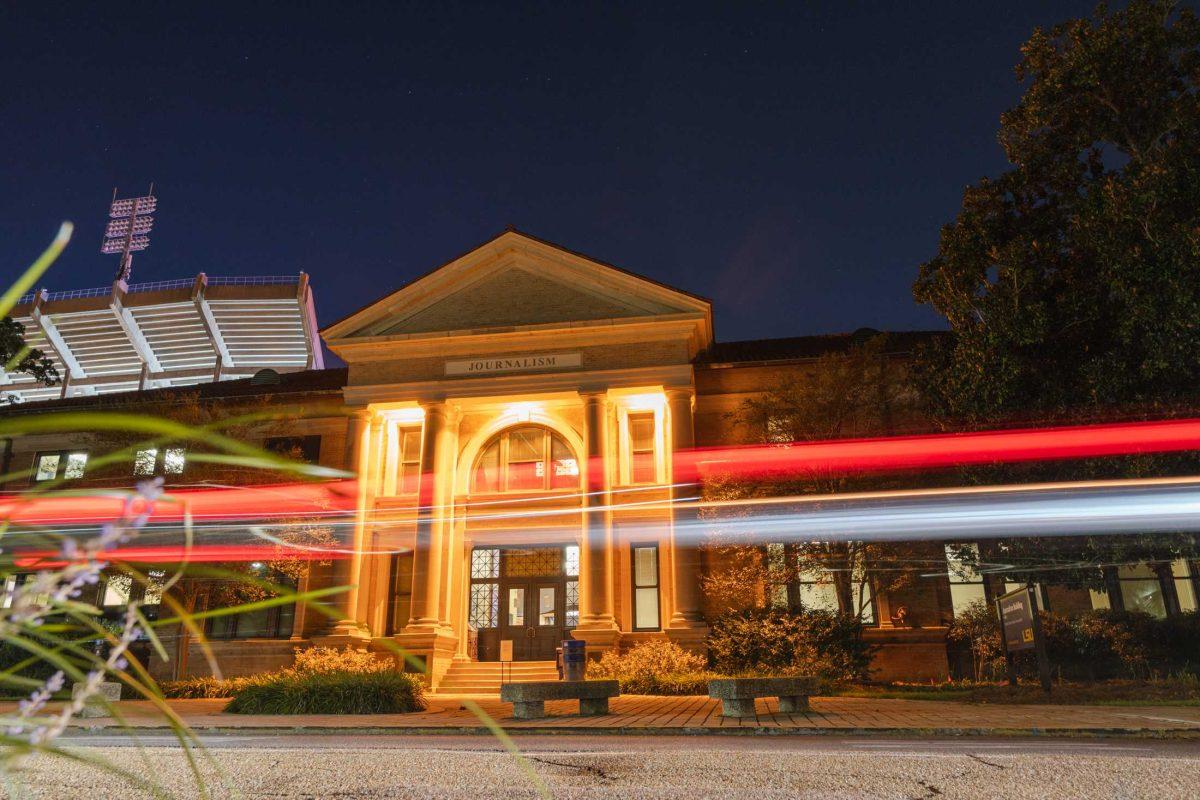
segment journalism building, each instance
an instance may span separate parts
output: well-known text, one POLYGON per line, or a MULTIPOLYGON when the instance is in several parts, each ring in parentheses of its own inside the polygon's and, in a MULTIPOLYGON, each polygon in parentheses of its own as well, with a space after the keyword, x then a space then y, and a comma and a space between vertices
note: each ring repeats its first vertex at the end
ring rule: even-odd
MULTIPOLYGON (((804 370, 820 355, 850 346, 851 335, 721 343, 714 339, 711 301, 510 230, 323 329, 320 335, 345 369, 306 369, 320 348, 301 350, 272 377, 229 380, 183 389, 161 387, 105 396, 106 406, 166 401, 184 390, 233 410, 250 400, 301 406, 283 439, 311 460, 359 475, 344 536, 354 554, 310 575, 307 587, 349 584, 336 621, 291 608, 256 614, 209 631, 213 649, 229 675, 286 665, 293 648, 310 643, 347 644, 381 650, 389 639, 420 659, 437 689, 472 691, 487 681, 473 665, 497 660, 511 643, 513 660, 546 664, 569 631, 597 651, 664 637, 689 648, 702 648, 707 630, 704 574, 719 567, 696 539, 677 530, 677 510, 696 490, 673 480, 674 452, 746 442, 729 413, 789 371, 804 370)), ((930 568, 902 597, 873 592, 865 616, 875 645, 877 678, 945 678, 951 668, 944 635, 956 606, 985 596, 984 583, 948 569, 930 568)), ((32 481, 52 467, 59 478, 76 462, 79 480, 87 483, 85 440, 41 433, 5 442, 6 470, 30 468, 32 481)), ((142 469, 187 484, 186 452, 169 462, 163 453, 142 459, 142 469)), ((96 405, 96 397, 76 397, 13 406, 2 414, 30 414, 96 405)), ((275 326, 305 341, 304 303, 286 319, 275 305, 275 326)), ((195 643, 172 666, 176 673, 201 674, 208 668, 195 643)), ((893 357, 902 358, 918 334, 892 336, 893 357)), ((254 323, 241 318, 228 330, 253 336, 254 323)), ((1142 582, 1162 586, 1176 578, 1156 572, 1142 582)), ((809 597, 835 605, 837 596, 810 589, 809 597)))

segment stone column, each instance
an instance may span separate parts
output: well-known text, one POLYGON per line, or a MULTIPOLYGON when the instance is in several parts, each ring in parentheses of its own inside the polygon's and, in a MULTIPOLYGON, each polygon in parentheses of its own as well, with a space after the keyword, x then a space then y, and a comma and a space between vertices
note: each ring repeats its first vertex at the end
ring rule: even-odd
POLYGON ((334 585, 348 585, 350 589, 338 598, 342 616, 322 637, 314 637, 314 642, 334 646, 339 646, 368 636, 357 616, 359 608, 359 586, 362 576, 364 543, 367 539, 367 520, 374 494, 370 481, 370 458, 372 447, 371 435, 378 433, 368 410, 362 409, 353 413, 349 420, 346 444, 345 467, 355 471, 358 482, 356 517, 351 540, 347 543, 352 553, 348 559, 337 561, 333 571, 334 585))
MULTIPOLYGON (((696 543, 679 534, 676 528, 677 513, 673 508, 671 534, 672 594, 673 613, 667 629, 668 636, 682 645, 697 646, 707 630, 701 609, 699 548, 696 543)), ((671 388, 666 391, 670 418, 671 453, 694 447, 693 390, 689 388, 671 388)), ((672 490, 672 501, 692 493, 692 488, 675 486, 672 490)))
POLYGON ((611 530, 611 515, 605 507, 609 505, 607 441, 606 430, 608 400, 606 391, 581 392, 585 406, 586 442, 587 453, 582 454, 585 473, 585 518, 583 524, 583 540, 580 553, 580 622, 576 630, 580 637, 599 650, 615 646, 619 631, 615 620, 612 592, 613 558, 611 530))
POLYGON ((439 445, 443 443, 447 409, 444 401, 424 404, 424 421, 413 571, 411 615, 407 629, 435 629, 439 627, 441 570, 442 561, 436 471, 439 445))

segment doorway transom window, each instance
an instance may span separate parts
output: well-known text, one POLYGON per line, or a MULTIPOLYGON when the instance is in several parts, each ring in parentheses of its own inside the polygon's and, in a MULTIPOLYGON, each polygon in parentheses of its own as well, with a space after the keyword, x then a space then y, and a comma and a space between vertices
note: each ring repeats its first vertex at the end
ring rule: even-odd
POLYGON ((580 467, 574 452, 560 435, 543 426, 522 426, 508 429, 496 435, 482 450, 472 474, 472 493, 493 493, 573 489, 580 487, 580 467))

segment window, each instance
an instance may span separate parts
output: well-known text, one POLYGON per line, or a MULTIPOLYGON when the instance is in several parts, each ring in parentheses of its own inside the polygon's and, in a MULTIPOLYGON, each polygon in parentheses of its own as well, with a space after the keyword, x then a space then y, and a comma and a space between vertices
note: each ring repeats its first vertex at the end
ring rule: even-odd
POLYGON ((469 624, 477 630, 497 627, 499 615, 499 590, 498 581, 500 573, 500 551, 495 548, 476 548, 472 550, 470 563, 471 577, 469 615, 469 624))
POLYGON ((133 471, 135 476, 151 476, 155 474, 158 451, 153 448, 138 450, 135 454, 133 471))
POLYGON ((61 478, 65 480, 72 480, 82 478, 85 473, 88 456, 86 451, 44 453, 38 454, 35 463, 34 481, 46 481, 61 478))
POLYGON ((767 585, 767 601, 772 607, 797 611, 820 610, 836 613, 858 614, 865 625, 876 625, 874 597, 871 582, 865 570, 859 565, 854 567, 844 603, 835 578, 835 572, 820 565, 802 562, 798 544, 768 543, 764 549, 769 576, 775 579, 767 585))
POLYGON ((1133 612, 1145 612, 1157 618, 1164 618, 1168 613, 1163 593, 1163 589, 1159 573, 1151 565, 1140 564, 1133 566, 1121 566, 1116 569, 1124 611, 1133 612))
POLYGON ((162 450, 155 448, 148 448, 137 450, 134 457, 133 474, 140 477, 146 477, 158 474, 169 475, 178 475, 183 473, 186 465, 186 449, 181 447, 170 447, 162 450))
POLYGON ((630 414, 628 419, 629 433, 629 482, 633 484, 645 484, 657 482, 657 468, 655 454, 656 450, 655 443, 656 437, 655 416, 653 412, 630 414))
POLYGON ((1171 565, 1171 574, 1179 604, 1179 610, 1184 613, 1198 611, 1197 582, 1192 567, 1187 560, 1174 560, 1171 565))
POLYGON ((409 495, 418 493, 421 470, 421 461, 422 437, 420 428, 407 428, 397 430, 397 459, 395 493, 409 495))
POLYGON ((962 613, 967 606, 974 602, 986 600, 983 576, 966 562, 966 557, 970 555, 977 564, 979 559, 978 545, 973 544, 963 545, 947 544, 945 547, 953 615, 957 616, 962 613))
POLYGON ((270 437, 264 440, 263 446, 266 450, 286 458, 312 463, 319 462, 321 435, 302 436, 270 437))
POLYGON ((208 636, 213 639, 287 638, 291 636, 294 619, 294 604, 280 606, 216 617, 209 619, 208 636))
POLYGON ((408 623, 411 617, 412 582, 413 574, 413 552, 397 553, 391 557, 391 593, 387 627, 390 634, 399 633, 408 623))
POLYGON ((579 583, 578 579, 580 567, 580 548, 576 545, 570 545, 565 548, 565 564, 564 572, 568 579, 565 584, 565 626, 569 629, 577 627, 579 623, 579 583))
POLYGON ((633 596, 634 619, 633 626, 635 630, 658 630, 660 626, 659 611, 659 584, 658 551, 657 545, 633 545, 631 551, 632 560, 633 596))
POLYGON ((505 431, 495 437, 483 449, 476 463, 472 478, 472 492, 489 493, 573 489, 578 490, 580 483, 580 471, 578 461, 568 445, 559 435, 546 428, 538 426, 523 426, 505 431))

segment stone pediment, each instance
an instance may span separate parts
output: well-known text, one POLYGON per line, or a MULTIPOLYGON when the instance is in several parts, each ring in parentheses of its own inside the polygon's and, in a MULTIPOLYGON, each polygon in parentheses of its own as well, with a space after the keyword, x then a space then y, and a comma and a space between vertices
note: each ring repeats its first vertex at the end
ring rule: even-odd
POLYGON ((382 337, 511 329, 523 326, 537 326, 695 314, 711 319, 708 301, 510 230, 490 242, 412 282, 393 293, 323 330, 327 339, 341 341, 382 337))

